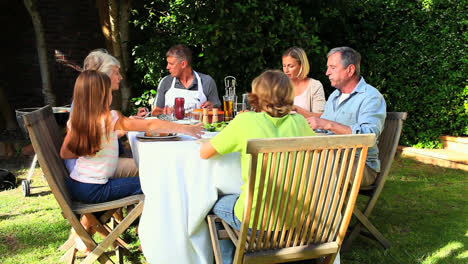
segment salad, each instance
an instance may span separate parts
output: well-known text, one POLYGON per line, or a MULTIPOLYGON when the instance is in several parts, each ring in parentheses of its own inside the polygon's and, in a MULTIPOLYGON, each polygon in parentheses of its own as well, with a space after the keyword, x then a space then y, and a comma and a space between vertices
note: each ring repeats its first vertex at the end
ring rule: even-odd
POLYGON ((219 132, 223 130, 227 125, 229 123, 222 121, 220 122, 212 123, 210 124, 208 123, 204 125, 204 130, 208 132, 219 132))

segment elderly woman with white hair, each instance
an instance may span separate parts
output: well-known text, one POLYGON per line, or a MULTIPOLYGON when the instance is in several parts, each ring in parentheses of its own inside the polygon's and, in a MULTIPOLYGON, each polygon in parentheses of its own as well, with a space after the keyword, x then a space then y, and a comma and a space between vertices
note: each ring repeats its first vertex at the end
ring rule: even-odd
MULTIPOLYGON (((95 70, 106 74, 110 78, 111 82, 111 91, 118 91, 120 82, 123 79, 120 73, 120 67, 121 65, 117 58, 108 53, 106 49, 97 49, 90 52, 85 59, 83 65, 83 71, 90 70, 95 70)), ((116 177, 132 177, 138 175, 138 170, 132 158, 128 158, 124 159, 121 159, 117 168, 116 177)), ((65 159, 65 164, 69 172, 73 171, 76 164, 76 159, 65 159)), ((125 133, 124 131, 120 131, 117 133, 119 137, 123 136, 125 133)), ((119 140, 119 152, 123 152, 123 148, 119 140)), ((73 102, 71 108, 73 113, 73 102)))

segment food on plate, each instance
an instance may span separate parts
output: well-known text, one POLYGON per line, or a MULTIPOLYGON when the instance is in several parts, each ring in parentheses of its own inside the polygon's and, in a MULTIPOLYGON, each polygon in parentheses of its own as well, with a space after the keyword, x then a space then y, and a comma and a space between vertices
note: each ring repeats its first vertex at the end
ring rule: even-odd
POLYGON ((151 132, 147 132, 146 131, 145 136, 150 137, 166 136, 170 135, 168 134, 170 133, 165 133, 151 132))
POLYGON ((204 127, 205 131, 210 132, 219 132, 223 130, 227 125, 228 123, 223 121, 221 122, 220 122, 205 124, 204 127))

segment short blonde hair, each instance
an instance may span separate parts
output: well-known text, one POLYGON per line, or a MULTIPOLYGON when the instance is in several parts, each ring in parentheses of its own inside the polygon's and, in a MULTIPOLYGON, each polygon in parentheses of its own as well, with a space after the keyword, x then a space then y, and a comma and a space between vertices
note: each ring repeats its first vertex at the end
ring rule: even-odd
POLYGON ((301 67, 301 70, 297 78, 302 79, 306 78, 309 73, 310 69, 310 67, 307 56, 305 52, 302 48, 298 47, 291 47, 283 53, 283 57, 289 56, 296 60, 301 67))
POLYGON ((288 114, 292 110, 294 99, 294 88, 292 82, 288 76, 281 71, 277 70, 267 70, 253 80, 252 85, 252 93, 250 93, 248 98, 249 102, 256 112, 265 112, 273 117, 282 117, 288 114))

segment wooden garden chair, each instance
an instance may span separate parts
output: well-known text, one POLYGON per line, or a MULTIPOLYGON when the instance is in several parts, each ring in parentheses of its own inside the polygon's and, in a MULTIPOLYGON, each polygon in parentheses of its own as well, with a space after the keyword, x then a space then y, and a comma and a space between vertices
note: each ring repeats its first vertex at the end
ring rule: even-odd
MULTIPOLYGON (((102 263, 114 263, 104 251, 110 246, 119 245, 116 249, 117 261, 122 262, 121 246, 125 244, 119 237, 142 212, 144 201, 144 195, 136 195, 109 202, 94 204, 84 204, 72 201, 66 185, 66 181, 69 175, 59 154, 64 134, 60 131, 53 114, 52 107, 46 106, 37 110, 24 115, 24 121, 29 133, 32 144, 36 153, 43 172, 46 178, 51 190, 61 209, 64 217, 71 225, 77 234, 91 252, 81 263, 94 263, 95 259, 102 263), (100 229, 107 230, 108 235, 98 244, 80 223, 80 216, 86 214, 92 217, 94 212, 104 212, 100 219, 96 219, 101 223, 100 229), (106 224, 111 217, 113 212, 120 208, 131 205, 134 207, 119 224, 113 227, 106 224)), ((74 263, 77 250, 73 239, 69 239, 61 248, 67 251, 61 260, 74 263)))
POLYGON ((247 144, 247 153, 251 155, 248 184, 248 192, 240 231, 236 230, 214 215, 208 215, 208 222, 216 263, 223 263, 219 246, 219 239, 231 239, 236 247, 234 263, 279 263, 324 257, 326 263, 332 263, 339 251, 350 220, 360 185, 367 155, 368 147, 374 145, 375 134, 349 135, 262 139, 250 139, 247 144), (215 222, 221 222, 225 229, 216 231, 215 222), (253 197, 266 197, 264 206, 253 197), (357 169, 353 176, 352 169, 356 163, 357 169), (259 185, 258 192, 253 187, 259 185))
POLYGON ((375 182, 373 185, 361 187, 359 193, 361 195, 367 196, 368 198, 366 205, 362 212, 358 207, 354 208, 353 214, 357 220, 357 224, 352 227, 348 236, 343 245, 343 250, 349 249, 356 238, 361 234, 379 241, 385 248, 389 248, 391 244, 368 219, 381 193, 393 162, 397 149, 404 121, 407 119, 407 112, 387 112, 387 115, 384 128, 379 138, 378 146, 379 152, 379 157, 381 164, 381 170, 378 174, 375 182), (363 227, 369 231, 369 233, 361 231, 363 227))

